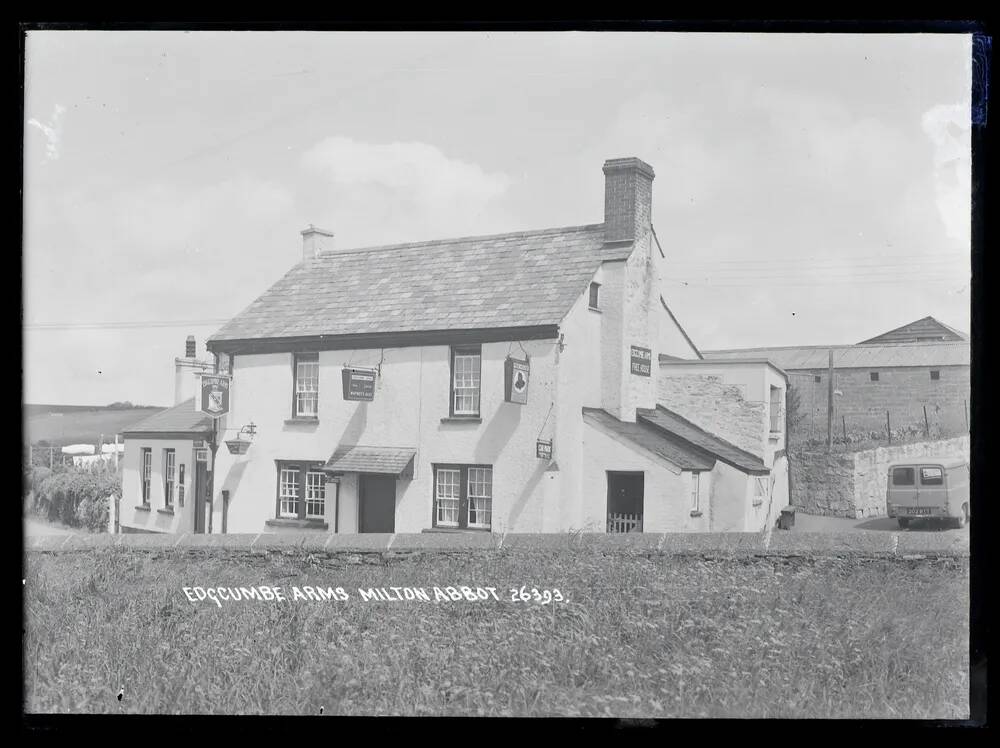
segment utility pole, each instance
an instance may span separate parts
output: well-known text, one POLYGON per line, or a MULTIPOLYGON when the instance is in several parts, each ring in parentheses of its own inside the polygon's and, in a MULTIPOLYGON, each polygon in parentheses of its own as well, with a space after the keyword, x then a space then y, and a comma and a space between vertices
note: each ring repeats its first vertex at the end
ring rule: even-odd
POLYGON ((833 348, 829 349, 828 364, 828 391, 827 446, 828 453, 832 451, 833 419, 834 387, 833 377, 834 375, 834 357, 833 348))

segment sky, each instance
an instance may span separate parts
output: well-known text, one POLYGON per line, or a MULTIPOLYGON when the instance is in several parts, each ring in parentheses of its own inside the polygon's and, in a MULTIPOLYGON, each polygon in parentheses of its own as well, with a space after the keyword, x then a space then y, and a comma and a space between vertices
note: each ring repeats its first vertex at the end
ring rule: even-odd
POLYGON ((311 224, 334 232, 336 246, 355 247, 603 222, 604 160, 635 155, 654 167, 652 223, 671 267, 665 300, 699 349, 854 343, 928 315, 968 333, 970 326, 970 35, 606 33, 602 32, 211 32, 37 31, 28 33, 25 53, 23 266, 24 402, 99 405, 123 400, 152 405, 173 404, 174 357, 184 355, 184 338, 193 333, 202 356, 206 339, 302 259, 301 230, 311 224))

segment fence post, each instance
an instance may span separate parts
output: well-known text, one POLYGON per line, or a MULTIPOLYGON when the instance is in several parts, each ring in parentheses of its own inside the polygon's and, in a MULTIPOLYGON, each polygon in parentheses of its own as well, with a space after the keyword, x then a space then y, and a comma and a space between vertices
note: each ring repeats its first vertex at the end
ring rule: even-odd
POLYGON ((889 444, 892 442, 891 431, 890 413, 887 409, 886 414, 887 431, 888 439, 889 444))
POLYGON ((50 445, 50 470, 53 469, 54 465, 54 447, 50 445))
POLYGON ((843 435, 845 444, 847 443, 846 426, 846 418, 842 413, 842 419, 843 435))
POLYGON ((969 422, 968 409, 967 400, 964 400, 965 419, 967 432, 969 429, 969 422))
POLYGON ((925 422, 925 436, 929 438, 930 434, 929 429, 929 423, 926 405, 924 405, 923 410, 925 422))

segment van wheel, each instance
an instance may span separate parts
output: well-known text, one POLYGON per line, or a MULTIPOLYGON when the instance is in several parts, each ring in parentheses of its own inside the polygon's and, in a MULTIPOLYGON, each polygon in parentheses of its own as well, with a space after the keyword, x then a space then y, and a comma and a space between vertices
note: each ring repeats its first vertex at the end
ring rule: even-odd
POLYGON ((954 524, 956 528, 963 528, 967 524, 968 520, 968 505, 966 504, 962 506, 961 515, 954 520, 954 524))
POLYGON ((900 529, 907 529, 910 524, 910 518, 902 517, 897 518, 898 525, 900 529))

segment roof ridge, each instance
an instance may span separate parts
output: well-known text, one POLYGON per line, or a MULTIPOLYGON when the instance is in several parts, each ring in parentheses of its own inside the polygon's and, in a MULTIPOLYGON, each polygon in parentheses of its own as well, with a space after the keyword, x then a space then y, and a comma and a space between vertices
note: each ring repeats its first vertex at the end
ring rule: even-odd
POLYGON ((482 235, 475 235, 392 244, 350 248, 341 250, 335 250, 322 253, 313 260, 307 260, 303 262, 318 261, 333 257, 362 252, 384 251, 416 248, 494 239, 515 238, 574 232, 592 231, 604 227, 603 223, 591 224, 528 230, 482 235))
POLYGON ((896 342, 857 343, 853 344, 819 345, 762 346, 742 348, 710 349, 703 349, 702 353, 713 354, 743 352, 752 352, 778 350, 827 350, 831 349, 840 350, 846 350, 860 348, 871 348, 887 346, 921 346, 966 345, 971 341, 965 340, 922 340, 909 342, 902 341, 896 342))
MULTIPOLYGON (((655 409, 637 409, 637 413, 644 411, 655 410, 659 409, 689 426, 707 435, 744 456, 763 464, 763 458, 740 447, 696 424, 684 417, 657 402, 655 409)), ((683 436, 674 435, 683 440, 687 441, 683 436)), ((652 425, 657 426, 654 422, 650 422, 652 425)))

